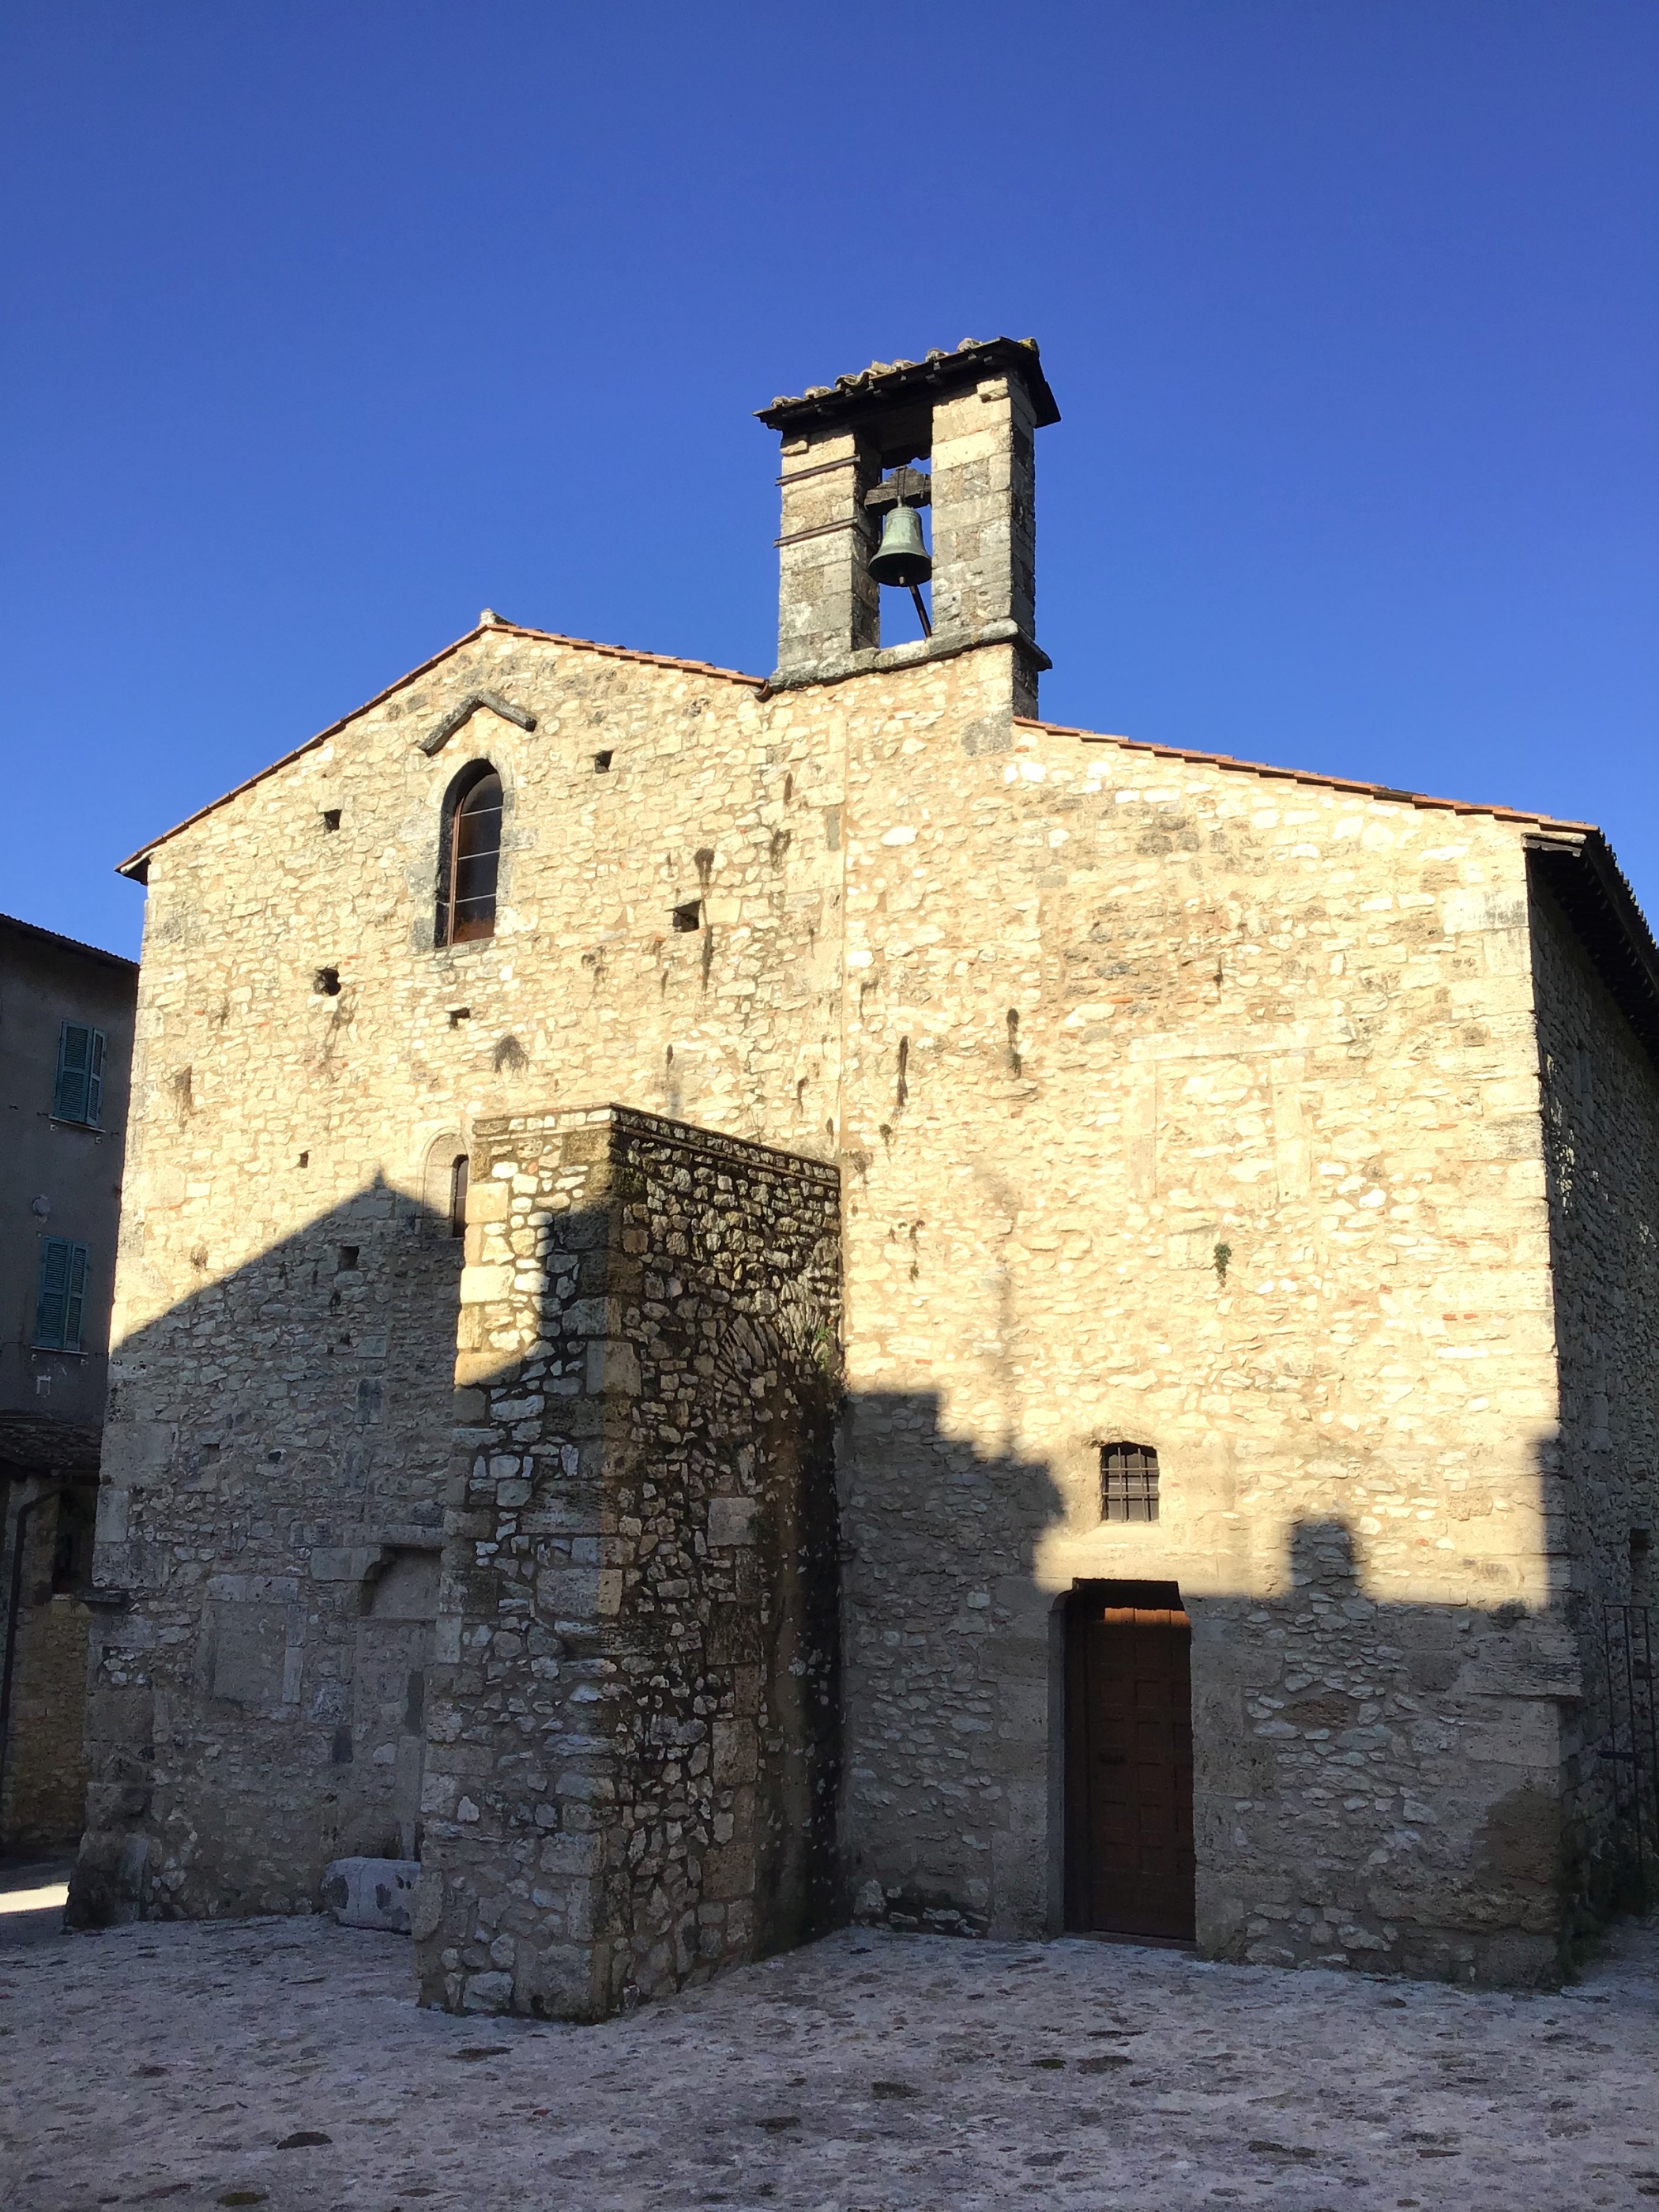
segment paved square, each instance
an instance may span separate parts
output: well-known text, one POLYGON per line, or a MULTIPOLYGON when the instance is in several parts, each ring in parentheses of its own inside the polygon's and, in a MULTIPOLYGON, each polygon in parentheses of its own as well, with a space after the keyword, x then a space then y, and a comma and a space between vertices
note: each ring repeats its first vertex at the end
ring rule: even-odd
POLYGON ((1010 2203, 1172 2212, 1188 2206, 1501 2208, 1505 2212, 1647 2205, 1659 2195, 1659 1927, 1624 1930, 1612 1956, 1562 1995, 1509 1996, 1305 1972, 1212 1966, 1177 1954, 1075 1941, 1018 1946, 848 1932, 596 2029, 419 2011, 406 1940, 340 1929, 321 1918, 134 1926, 99 1936, 0 1939, 0 2200, 9 2212, 83 2212, 113 2203, 420 2212, 519 2206, 606 2212, 719 2204, 841 2212, 951 2212, 1010 2203))

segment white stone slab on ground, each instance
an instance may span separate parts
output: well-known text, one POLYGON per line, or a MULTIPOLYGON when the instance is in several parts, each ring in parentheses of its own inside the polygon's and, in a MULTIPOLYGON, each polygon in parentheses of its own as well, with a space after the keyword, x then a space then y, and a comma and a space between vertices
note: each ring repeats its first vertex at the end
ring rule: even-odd
POLYGON ((404 1935, 410 1935, 420 1865, 419 1861, 356 1856, 332 1861, 324 1870, 323 1899, 339 1925, 404 1935))
POLYGON ((1310 1972, 1210 1966, 1180 1954, 1075 1941, 1017 1946, 848 1931, 594 2029, 419 2011, 408 1942, 314 1918, 139 1925, 0 1951, 0 2198, 9 2212, 89 2212, 93 2205, 264 2206, 270 2212, 638 2211, 707 2205, 815 2212, 965 2212, 1024 2203, 1067 2212, 1453 2208, 1475 2212, 1639 2212, 1659 2195, 1659 1927, 1622 1931, 1611 1957, 1563 1993, 1516 1996, 1310 1972))

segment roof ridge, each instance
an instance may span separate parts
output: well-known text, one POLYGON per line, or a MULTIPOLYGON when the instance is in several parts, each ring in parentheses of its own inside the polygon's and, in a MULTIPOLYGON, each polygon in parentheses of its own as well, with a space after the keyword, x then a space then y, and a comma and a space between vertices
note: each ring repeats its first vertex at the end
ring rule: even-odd
POLYGON ((1564 831, 1601 836, 1597 824, 1558 817, 1535 811, 1444 798, 1321 772, 1247 760, 1234 756, 1060 725, 1034 717, 1014 716, 1015 725, 1093 742, 1115 744, 1163 757, 1231 769, 1246 773, 1316 785, 1433 810, 1488 815, 1498 819, 1534 823, 1564 831))

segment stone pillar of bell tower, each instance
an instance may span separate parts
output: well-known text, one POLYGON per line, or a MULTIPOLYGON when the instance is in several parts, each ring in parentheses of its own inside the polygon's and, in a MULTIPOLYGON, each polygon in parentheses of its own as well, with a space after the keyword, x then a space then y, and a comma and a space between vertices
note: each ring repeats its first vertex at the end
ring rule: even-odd
POLYGON ((939 400, 933 409, 932 456, 934 570, 933 603, 933 635, 940 641, 977 639, 993 626, 1011 624, 1023 639, 1035 640, 1035 406, 1022 379, 1007 374, 984 378, 966 391, 939 400))
POLYGON ((783 433, 780 481, 781 501, 778 665, 781 676, 801 674, 879 644, 879 587, 868 573, 868 559, 878 534, 875 519, 864 505, 865 495, 881 477, 881 462, 856 424, 808 422, 783 433))
POLYGON ((999 644, 1014 647, 1016 713, 1036 713, 1037 673, 1050 664, 1035 643, 1034 430, 1060 419, 1033 341, 1000 338, 929 354, 923 362, 881 364, 758 411, 782 439, 779 651, 772 686, 790 689, 999 644), (931 635, 918 638, 908 596, 882 591, 870 574, 870 557, 878 544, 883 473, 918 462, 928 471, 925 503, 931 506, 933 529, 931 635), (890 609, 900 642, 884 640, 883 610, 890 609))

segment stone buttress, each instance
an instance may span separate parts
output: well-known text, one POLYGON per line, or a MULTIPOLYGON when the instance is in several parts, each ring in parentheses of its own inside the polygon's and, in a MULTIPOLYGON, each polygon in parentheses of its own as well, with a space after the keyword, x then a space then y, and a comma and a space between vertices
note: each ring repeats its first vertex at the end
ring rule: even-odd
POLYGON ((638 1113, 606 1109, 500 1118, 480 1126, 474 1154, 457 1376, 459 1419, 430 1708, 416 1949, 423 1998, 455 2008, 595 2017, 819 1931, 836 1916, 836 1543, 831 1427, 838 1366, 838 1176, 832 1168, 638 1113))

